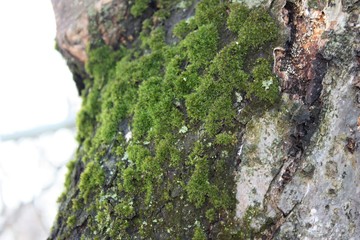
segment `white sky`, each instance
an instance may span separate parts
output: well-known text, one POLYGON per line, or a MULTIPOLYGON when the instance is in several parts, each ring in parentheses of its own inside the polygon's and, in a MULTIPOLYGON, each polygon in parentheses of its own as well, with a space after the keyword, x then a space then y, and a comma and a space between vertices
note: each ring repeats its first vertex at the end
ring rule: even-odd
POLYGON ((56 31, 55 21, 50 0, 33 1, 25 0, 19 0, 15 1, 2 1, 0 8, 0 28, 1 32, 0 39, 0 134, 8 133, 31 128, 35 126, 58 122, 67 117, 68 108, 66 99, 76 99, 76 90, 72 81, 70 73, 64 63, 64 61, 54 49, 55 44, 54 40, 56 31))
MULTIPOLYGON (((16 1, 2 1, 0 7, 0 135, 32 129, 37 127, 61 122, 67 118, 69 110, 69 102, 78 110, 80 101, 70 73, 64 61, 58 52, 54 50, 56 29, 51 0, 30 1, 26 0, 18 0, 16 1)), ((74 139, 74 132, 67 129, 63 129, 54 133, 46 135, 36 139, 25 139, 18 141, 0 142, 0 197, 4 200, 5 206, 0 205, 0 212, 6 205, 6 209, 14 209, 21 203, 29 202, 35 197, 39 198, 36 203, 39 208, 43 208, 50 225, 56 213, 56 199, 62 190, 65 169, 63 167, 57 176, 53 166, 63 166, 72 156, 77 145, 74 139), (55 188, 51 190, 43 197, 38 197, 41 191, 53 181, 55 188)), ((30 234, 27 238, 5 237, 0 235, 0 239, 31 239, 30 234)), ((4 220, 0 218, 0 223, 4 220)))

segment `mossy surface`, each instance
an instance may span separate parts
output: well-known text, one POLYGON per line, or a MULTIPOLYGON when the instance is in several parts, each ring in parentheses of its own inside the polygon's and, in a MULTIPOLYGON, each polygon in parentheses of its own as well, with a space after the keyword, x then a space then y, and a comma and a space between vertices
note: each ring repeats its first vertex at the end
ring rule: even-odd
MULTIPOLYGON (((244 5, 215 0, 204 0, 197 4, 195 17, 179 22, 173 33, 179 40, 174 44, 166 44, 167 29, 157 21, 166 21, 166 16, 159 20, 160 13, 144 21, 140 39, 130 50, 119 46, 117 52, 106 46, 89 49, 89 61, 86 67, 92 78, 86 81, 86 88, 83 92, 83 107, 78 116, 78 140, 80 145, 77 155, 82 164, 70 163, 66 189, 60 201, 67 202, 65 213, 59 215, 57 222, 67 215, 62 237, 66 239, 71 231, 85 222, 85 239, 197 239, 217 238, 224 239, 236 239, 240 228, 234 219, 235 201, 233 172, 235 168, 236 147, 241 144, 239 133, 246 123, 242 121, 241 109, 245 107, 264 110, 276 103, 279 97, 278 79, 271 73, 271 56, 267 50, 277 36, 276 25, 264 9, 249 10, 244 5), (70 188, 74 188, 75 194, 69 196, 70 188), (86 217, 74 219, 73 215, 86 217), (74 176, 79 175, 73 186, 74 176), (260 54, 262 59, 253 58, 260 54), (130 130, 132 137, 128 138, 130 130)), ((144 12, 150 1, 138 0, 134 4, 130 11, 135 16, 144 12)), ((180 2, 163 1, 156 1, 159 10, 167 10, 182 6, 180 2)))

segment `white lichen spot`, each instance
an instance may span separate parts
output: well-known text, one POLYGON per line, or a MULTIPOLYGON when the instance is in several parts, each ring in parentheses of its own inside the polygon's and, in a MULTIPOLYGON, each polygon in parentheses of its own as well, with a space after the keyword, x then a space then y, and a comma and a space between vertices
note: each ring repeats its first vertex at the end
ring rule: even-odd
POLYGON ((310 214, 313 215, 317 213, 317 211, 314 207, 313 210, 312 208, 310 214))
POLYGON ((271 78, 268 80, 264 80, 262 83, 262 87, 266 88, 264 89, 267 90, 268 90, 273 83, 273 79, 271 78))
POLYGON ((129 142, 132 137, 132 132, 130 131, 128 132, 127 132, 125 136, 126 142, 129 142))
POLYGON ((128 153, 129 152, 125 152, 125 153, 122 159, 120 159, 124 161, 128 160, 128 156, 129 158, 128 153))
POLYGON ((239 103, 241 103, 243 99, 242 95, 240 93, 236 92, 235 91, 236 101, 239 103))
POLYGON ((188 131, 188 127, 184 125, 184 126, 181 127, 179 131, 179 133, 182 133, 183 134, 187 132, 188 131))
POLYGON ((176 5, 177 8, 182 9, 185 11, 189 6, 189 2, 184 0, 180 2, 176 5))
POLYGON ((227 158, 229 154, 228 151, 225 150, 221 152, 221 157, 226 158, 227 158))

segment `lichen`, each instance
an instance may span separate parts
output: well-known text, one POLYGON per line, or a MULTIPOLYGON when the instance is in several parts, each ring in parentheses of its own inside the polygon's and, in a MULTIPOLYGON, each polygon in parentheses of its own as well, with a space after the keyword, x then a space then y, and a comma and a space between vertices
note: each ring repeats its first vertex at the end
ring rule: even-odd
MULTIPOLYGON (((194 18, 178 22, 173 33, 178 39, 175 44, 166 44, 167 29, 158 24, 159 16, 166 20, 167 16, 159 13, 144 21, 140 39, 130 49, 120 46, 115 50, 106 46, 88 48, 89 59, 86 68, 89 75, 83 95, 83 106, 78 116, 78 139, 80 146, 77 159, 69 165, 69 171, 76 171, 75 161, 81 159, 84 169, 79 169, 80 179, 76 186, 71 185, 71 174, 67 177, 65 192, 74 187, 80 191, 74 195, 68 211, 77 213, 82 210, 88 213, 86 238, 159 238, 173 239, 182 238, 205 239, 220 233, 228 239, 235 237, 238 227, 234 219, 235 197, 233 193, 235 185, 232 173, 235 168, 234 159, 240 138, 236 133, 245 126, 239 117, 239 96, 245 96, 250 110, 253 104, 264 109, 270 107, 277 101, 279 94, 277 78, 271 73, 271 56, 268 51, 263 51, 277 36, 275 23, 264 9, 251 10, 242 5, 214 0, 203 0, 197 6, 194 18), (213 232, 205 231, 212 223, 222 223, 213 232), (263 58, 258 60, 252 56, 261 51, 263 58), (125 134, 130 129, 133 138, 126 140, 125 134)), ((150 2, 137 0, 130 10, 133 15, 138 16, 144 12, 150 2)), ((170 1, 155 1, 159 10, 172 9, 177 5, 170 1)), ((67 228, 72 228, 74 220, 68 217, 67 228)), ((61 199, 66 198, 66 192, 61 199)))

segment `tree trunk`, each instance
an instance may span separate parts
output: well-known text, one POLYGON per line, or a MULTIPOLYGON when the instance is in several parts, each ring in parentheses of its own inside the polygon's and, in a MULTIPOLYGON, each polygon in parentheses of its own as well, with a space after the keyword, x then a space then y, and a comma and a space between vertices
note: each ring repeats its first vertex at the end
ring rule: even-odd
POLYGON ((78 116, 78 136, 79 146, 76 158, 70 163, 64 193, 59 199, 59 212, 49 239, 360 239, 360 152, 358 145, 360 134, 360 87, 359 66, 360 62, 359 27, 360 0, 286 0, 258 1, 180 0, 176 1, 158 0, 90 0, 84 1, 52 0, 57 22, 57 47, 67 61, 83 99, 83 106, 78 116))

